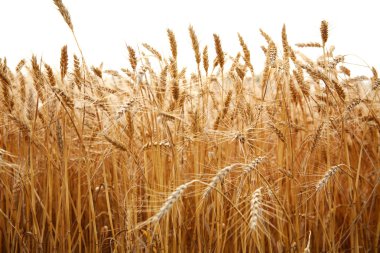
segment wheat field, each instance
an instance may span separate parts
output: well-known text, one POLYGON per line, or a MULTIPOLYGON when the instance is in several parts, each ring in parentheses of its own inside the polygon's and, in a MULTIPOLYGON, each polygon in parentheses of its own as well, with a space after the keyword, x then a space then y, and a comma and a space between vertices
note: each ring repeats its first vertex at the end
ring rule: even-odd
MULTIPOLYGON (((195 74, 177 64, 177 43, 174 31, 167 29, 169 56, 164 56, 151 45, 144 42, 139 49, 128 47, 129 66, 116 71, 88 65, 83 55, 72 55, 67 45, 62 47, 59 71, 54 71, 51 66, 35 56, 21 60, 15 69, 10 69, 4 57, 0 62, 0 252, 379 252, 380 236, 380 116, 379 77, 374 67, 370 76, 352 76, 344 55, 335 55, 327 20, 320 23, 320 37, 311 42, 293 44, 287 40, 286 25, 282 30, 282 43, 275 43, 269 35, 259 30, 266 42, 262 47, 266 60, 263 73, 256 73, 248 45, 240 33, 236 38, 242 49, 236 56, 223 52, 223 39, 214 33, 214 45, 200 45, 194 27, 188 27, 194 55, 195 74), (321 54, 313 60, 302 52, 306 46, 321 54), (210 50, 215 51, 216 59, 209 59, 210 50)), ((69 12, 60 0, 53 0, 80 49, 69 12)))

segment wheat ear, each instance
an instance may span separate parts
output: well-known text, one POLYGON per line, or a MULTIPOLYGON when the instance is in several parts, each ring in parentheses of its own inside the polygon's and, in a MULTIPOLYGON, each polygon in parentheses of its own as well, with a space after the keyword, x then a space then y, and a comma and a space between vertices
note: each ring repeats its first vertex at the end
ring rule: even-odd
POLYGON ((197 180, 193 180, 189 182, 188 182, 177 187, 176 190, 171 193, 165 202, 161 207, 160 209, 151 219, 152 222, 159 222, 164 215, 169 212, 172 207, 182 195, 185 190, 193 183, 199 181, 197 180))
POLYGON ((262 191, 261 193, 262 187, 260 187, 253 192, 251 201, 250 218, 249 225, 250 229, 254 231, 256 228, 260 219, 262 211, 262 191))
POLYGON ((60 13, 71 30, 75 30, 73 28, 73 24, 72 24, 70 15, 67 9, 64 5, 62 1, 63 0, 53 0, 54 3, 57 7, 60 13))
POLYGON ((234 169, 241 164, 232 164, 218 171, 216 175, 213 177, 211 181, 206 188, 203 195, 203 198, 207 198, 211 191, 211 190, 215 188, 219 182, 221 182, 226 176, 228 174, 234 169))
POLYGON ((331 167, 324 175, 322 179, 317 182, 316 187, 316 191, 320 191, 328 182, 336 173, 340 168, 343 165, 338 165, 331 167))
POLYGON ((263 156, 259 157, 258 157, 249 164, 248 165, 243 168, 245 169, 243 169, 245 173, 248 173, 256 169, 258 165, 264 161, 265 159, 265 157, 263 156))
POLYGON ((323 46, 325 45, 328 39, 328 22, 326 20, 322 20, 324 21, 321 21, 321 24, 320 29, 321 35, 323 46))

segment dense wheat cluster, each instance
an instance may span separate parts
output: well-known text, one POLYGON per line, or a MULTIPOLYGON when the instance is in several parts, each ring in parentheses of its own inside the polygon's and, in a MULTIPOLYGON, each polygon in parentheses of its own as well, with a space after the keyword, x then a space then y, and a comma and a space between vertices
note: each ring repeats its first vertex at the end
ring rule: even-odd
MULTIPOLYGON (((215 45, 200 45, 194 27, 188 27, 196 61, 188 63, 198 71, 193 74, 177 64, 177 45, 174 31, 167 29, 170 53, 168 58, 145 42, 138 52, 134 47, 127 47, 130 66, 117 71, 87 65, 83 56, 72 55, 66 46, 62 47, 59 71, 55 72, 49 65, 35 56, 21 61, 14 70, 9 68, 4 57, 0 63, 0 252, 343 252, 375 252, 379 251, 380 219, 379 185, 380 151, 379 132, 380 128, 379 81, 375 67, 371 76, 352 76, 343 56, 336 55, 328 39, 328 22, 321 21, 321 39, 292 46, 283 26, 282 43, 277 43, 262 30, 266 60, 264 72, 254 75, 254 55, 250 54, 248 43, 239 33, 235 41, 241 45, 241 52, 233 56, 223 51, 223 38, 213 34, 215 45), (312 47, 320 52, 320 58, 312 59, 301 53, 302 47, 312 47), (209 51, 215 50, 216 59, 209 59, 209 51)), ((74 27, 67 9, 57 0, 56 4, 75 37, 74 27)))

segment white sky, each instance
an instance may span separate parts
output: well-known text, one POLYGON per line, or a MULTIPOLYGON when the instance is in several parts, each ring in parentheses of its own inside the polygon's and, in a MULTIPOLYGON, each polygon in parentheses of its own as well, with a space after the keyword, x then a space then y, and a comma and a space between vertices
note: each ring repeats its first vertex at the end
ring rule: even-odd
MULTIPOLYGON (((260 70, 264 62, 264 56, 259 46, 266 44, 258 31, 260 27, 280 44, 282 24, 286 24, 290 44, 320 40, 319 29, 321 20, 326 19, 330 26, 330 34, 328 43, 336 45, 336 54, 354 55, 345 59, 351 63, 380 67, 380 37, 377 30, 380 23, 379 6, 375 0, 337 1, 328 0, 310 1, 303 0, 269 1, 252 1, 237 0, 233 1, 199 0, 186 1, 164 0, 137 0, 133 1, 121 0, 63 0, 70 13, 74 28, 88 64, 98 66, 102 61, 106 69, 119 69, 128 65, 127 51, 125 44, 131 45, 136 49, 139 43, 146 42, 157 48, 163 55, 169 55, 170 50, 167 40, 166 29, 170 28, 175 32, 179 48, 178 53, 180 67, 194 67, 195 63, 187 29, 190 23, 194 26, 202 47, 207 44, 213 54, 213 32, 221 36, 223 50, 234 56, 240 48, 236 32, 240 32, 251 50, 252 61, 254 68, 260 70)), ((77 53, 73 38, 68 28, 51 0, 0 0, 0 22, 1 26, 0 47, 0 57, 6 56, 10 65, 14 67, 21 58, 29 59, 33 53, 55 67, 59 66, 60 49, 63 45, 68 44, 70 54, 77 53)), ((370 74, 369 68, 362 67, 357 69, 360 74, 370 74)), ((307 49, 306 53, 319 49, 307 49)), ((354 64, 347 67, 354 68, 354 64)))

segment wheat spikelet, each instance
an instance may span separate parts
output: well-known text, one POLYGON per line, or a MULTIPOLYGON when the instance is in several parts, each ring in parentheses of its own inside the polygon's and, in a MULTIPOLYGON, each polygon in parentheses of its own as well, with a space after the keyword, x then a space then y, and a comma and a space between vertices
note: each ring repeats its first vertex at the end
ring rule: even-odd
POLYGON ((282 30, 282 37, 283 53, 284 67, 286 72, 288 73, 290 68, 289 63, 289 54, 290 56, 289 50, 289 46, 287 38, 286 26, 284 23, 282 30))
POLYGON ((17 78, 19 83, 20 91, 19 90, 20 96, 22 103, 25 103, 26 99, 26 81, 24 75, 20 72, 17 73, 17 78))
POLYGON ((320 137, 321 139, 322 131, 323 133, 325 123, 323 121, 319 126, 317 130, 315 135, 314 136, 311 147, 310 153, 312 153, 318 144, 320 137))
POLYGON ((284 144, 285 142, 286 144, 284 134, 274 125, 272 123, 268 123, 268 125, 272 130, 284 144))
POLYGON ((160 209, 151 219, 152 222, 159 222, 164 215, 169 212, 172 207, 180 198, 185 190, 193 183, 197 181, 198 180, 194 180, 189 182, 188 182, 177 187, 176 190, 171 193, 165 202, 161 207, 160 209))
POLYGON ((16 72, 20 72, 23 67, 24 67, 26 62, 25 59, 24 59, 20 60, 21 61, 17 64, 16 68, 16 72))
POLYGON ((61 156, 62 157, 63 157, 64 151, 64 143, 62 133, 62 128, 59 120, 57 120, 56 123, 56 130, 57 144, 59 152, 61 156))
POLYGON ((197 65, 199 65, 201 61, 201 57, 199 47, 199 42, 194 30, 194 28, 190 25, 188 29, 189 29, 190 39, 191 37, 192 47, 194 52, 195 58, 197 65))
POLYGON ((268 54, 269 62, 271 67, 274 68, 276 67, 277 52, 277 48, 275 44, 273 43, 275 42, 270 42, 268 46, 268 54))
POLYGON ((360 76, 357 76, 347 79, 347 82, 350 83, 360 82, 365 81, 369 79, 367 76, 363 76, 364 75, 360 76))
POLYGON ((213 129, 216 130, 217 130, 219 126, 221 120, 223 120, 227 113, 229 108, 232 97, 232 91, 231 89, 228 93, 226 98, 224 102, 224 106, 221 112, 219 112, 217 117, 215 121, 214 120, 213 129))
POLYGON ((223 69, 225 61, 224 58, 224 53, 222 49, 220 37, 216 34, 213 34, 214 39, 214 43, 217 57, 217 61, 221 69, 223 69))
MULTIPOLYGON (((239 77, 242 82, 246 73, 246 69, 245 66, 242 66, 240 65, 236 67, 235 70, 235 71, 239 77)), ((253 74, 253 68, 249 71, 251 71, 251 74, 253 74)), ((237 86, 238 88, 238 85, 237 86)))
POLYGON ((296 46, 301 48, 310 47, 320 48, 323 46, 320 43, 316 42, 309 42, 307 43, 297 43, 296 46))
POLYGON ((68 58, 67 45, 66 45, 62 47, 61 52, 60 65, 61 77, 62 83, 67 73, 68 69, 68 58))
POLYGON ((127 125, 126 131, 127 135, 132 142, 134 135, 134 128, 133 119, 132 115, 130 111, 126 111, 125 113, 127 125))
POLYGON ((45 97, 43 93, 43 85, 42 74, 40 70, 40 67, 37 61, 37 59, 35 55, 33 55, 31 61, 32 67, 32 71, 33 83, 39 97, 43 102, 45 101, 45 97))
POLYGON ((375 67, 372 67, 371 70, 373 75, 373 79, 378 79, 378 75, 377 71, 375 67))
POLYGON ((250 51, 249 51, 248 47, 245 42, 242 36, 238 33, 238 35, 239 41, 243 51, 244 56, 243 57, 244 60, 247 66, 250 70, 253 78, 254 75, 253 68, 251 61, 250 51))
POLYGON ((168 148, 172 147, 172 146, 168 140, 163 140, 159 142, 149 142, 145 144, 142 146, 142 150, 146 150, 152 147, 159 147, 168 148))
POLYGON ((267 55, 267 48, 264 46, 262 46, 260 47, 265 55, 267 55))
POLYGON ((74 107, 74 102, 65 92, 65 91, 57 87, 52 87, 53 92, 58 96, 61 98, 61 102, 65 104, 70 108, 73 109, 74 107))
POLYGON ((337 82, 333 82, 334 86, 333 86, 335 91, 336 91, 339 97, 342 101, 344 101, 346 97, 346 95, 343 89, 337 82))
POLYGON ((371 77, 372 86, 372 90, 376 91, 375 90, 380 86, 380 79, 378 78, 378 74, 376 69, 373 66, 372 69, 371 68, 373 75, 372 79, 371 77))
POLYGON ((349 69, 344 66, 340 66, 340 71, 344 74, 349 77, 350 75, 351 77, 351 73, 350 69, 349 69))
POLYGON ((70 15, 67 9, 64 5, 62 1, 63 0, 53 0, 54 3, 57 7, 60 13, 64 19, 66 23, 73 32, 74 28, 73 30, 73 24, 72 24, 70 15))
POLYGON ((74 74, 73 72, 74 78, 74 82, 80 90, 81 87, 82 79, 82 78, 80 66, 80 61, 78 57, 74 54, 74 74))
POLYGON ((35 103, 32 89, 29 89, 28 95, 28 99, 26 105, 26 118, 30 121, 32 121, 34 117, 35 103))
POLYGON ((172 58, 175 60, 177 60, 177 43, 175 37, 175 35, 173 31, 169 29, 167 29, 167 33, 170 45, 171 52, 172 54, 172 58))
POLYGON ((7 108, 8 112, 10 112, 12 111, 13 103, 11 96, 10 90, 11 88, 11 82, 4 72, 2 71, 4 70, 0 70, 0 81, 2 88, 2 92, 4 107, 7 108))
POLYGON ((23 121, 22 119, 11 114, 8 115, 11 120, 14 121, 21 131, 25 133, 27 136, 31 131, 31 130, 28 124, 23 121))
POLYGON ((48 79, 49 83, 52 87, 56 85, 56 79, 55 79, 53 71, 51 67, 47 64, 43 65, 45 66, 46 72, 48 79))
POLYGON ((261 34, 265 39, 268 44, 270 44, 272 42, 273 44, 273 41, 271 37, 261 29, 259 29, 259 30, 261 34))
POLYGON ((315 82, 318 83, 320 79, 326 83, 330 83, 330 79, 318 69, 314 68, 311 66, 303 64, 299 65, 304 69, 306 70, 306 71, 315 82))
POLYGON ((297 62, 297 58, 295 53, 291 46, 288 46, 289 52, 289 56, 290 58, 294 63, 297 62))
POLYGON ((221 120, 221 116, 222 115, 218 114, 214 122, 213 127, 214 130, 217 130, 219 126, 221 120))
POLYGON ((299 85, 304 96, 307 98, 310 96, 310 86, 307 85, 304 80, 303 71, 301 67, 299 66, 297 66, 297 70, 293 70, 293 74, 297 81, 298 85, 299 85))
POLYGON ((300 95, 294 83, 294 79, 292 78, 290 78, 289 83, 290 92, 292 99, 292 101, 296 104, 301 101, 300 95))
POLYGON ((110 137, 111 136, 104 135, 104 138, 111 144, 118 149, 124 151, 128 151, 128 150, 127 146, 123 143, 110 137))
POLYGON ((321 39, 322 39, 323 46, 325 45, 328 39, 328 22, 324 20, 322 21, 321 22, 320 31, 321 35, 321 39))
POLYGON ((346 113, 350 113, 353 109, 363 101, 362 99, 358 98, 359 99, 354 99, 347 107, 346 109, 346 113))
POLYGON ((218 171, 216 175, 212 178, 210 182, 204 191, 203 196, 204 199, 208 197, 210 193, 217 185, 220 182, 234 169, 241 164, 232 164, 218 171))
POLYGON ((316 187, 316 192, 321 190, 328 182, 340 168, 343 165, 337 165, 332 167, 324 174, 323 178, 318 181, 315 187, 316 187))
POLYGON ((268 79, 269 81, 270 73, 270 67, 268 58, 267 56, 267 60, 262 74, 261 83, 262 90, 263 94, 262 95, 263 99, 264 99, 266 91, 267 85, 268 79))
POLYGON ((101 79, 102 79, 102 70, 98 67, 96 67, 92 66, 91 69, 95 75, 101 79))
POLYGON ((257 227, 261 217, 262 213, 262 187, 260 187, 253 192, 251 200, 250 211, 250 215, 249 226, 252 231, 256 231, 255 230, 257 227))
POLYGON ((231 102, 232 96, 232 91, 231 89, 228 93, 224 103, 224 107, 222 111, 222 118, 224 118, 225 117, 227 113, 231 102))
POLYGON ((168 66, 166 65, 161 71, 159 79, 159 82, 158 86, 156 90, 156 95, 159 103, 162 104, 163 96, 164 96, 167 82, 168 66))
POLYGON ((180 92, 179 89, 178 74, 177 69, 177 65, 175 61, 173 60, 171 60, 170 68, 170 72, 172 77, 171 83, 171 87, 170 88, 173 99, 176 101, 178 100, 180 92))
POLYGON ((162 57, 160 53, 154 48, 150 45, 146 43, 144 43, 142 44, 144 48, 145 48, 151 53, 160 61, 162 61, 163 58, 162 57))
POLYGON ((136 71, 137 64, 137 60, 135 51, 132 47, 128 46, 127 45, 127 49, 129 54, 129 61, 133 70, 136 71))
POLYGON ((203 57, 203 66, 206 73, 206 75, 208 75, 209 63, 208 51, 208 47, 206 45, 203 50, 202 59, 203 57))
POLYGON ((160 104, 162 104, 162 100, 165 93, 166 86, 167 82, 168 66, 166 65, 161 71, 159 80, 159 84, 156 91, 158 100, 160 104))
POLYGON ((109 69, 105 70, 104 69, 104 73, 111 75, 111 76, 121 78, 121 76, 118 71, 109 69))
POLYGON ((258 165, 262 163, 265 159, 265 157, 263 156, 259 156, 261 157, 258 157, 249 164, 244 167, 243 169, 244 173, 249 173, 257 168, 258 165))
POLYGON ((197 134, 202 131, 201 130, 200 119, 201 117, 197 108, 194 112, 189 112, 190 122, 190 132, 193 134, 197 134))
POLYGON ((169 70, 170 76, 171 74, 172 79, 177 79, 178 75, 178 71, 177 64, 176 60, 172 58, 170 58, 169 70))

